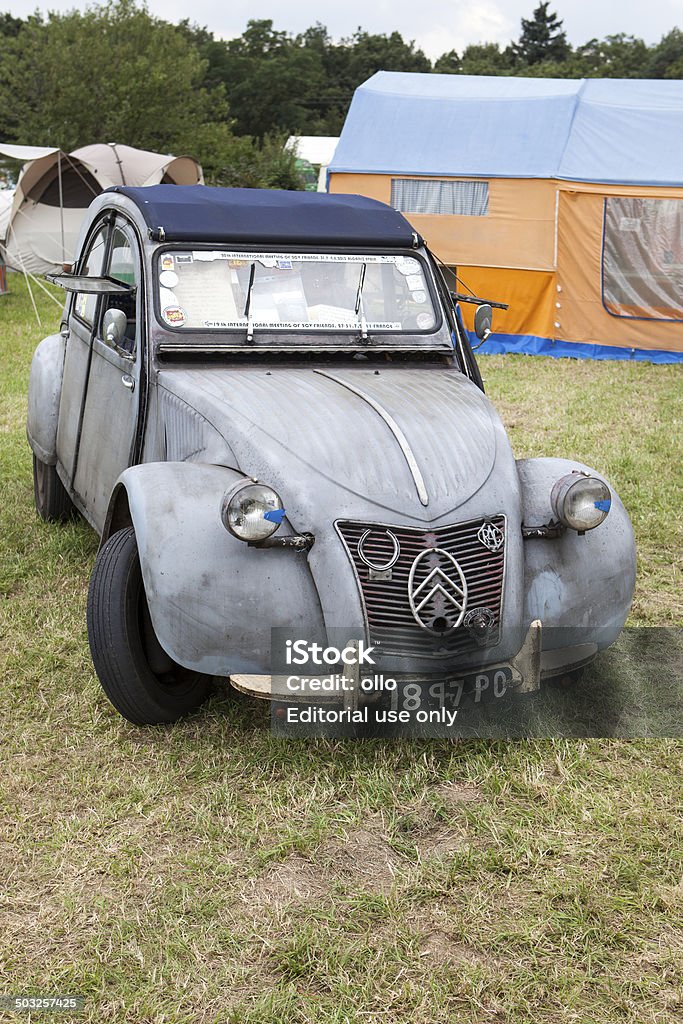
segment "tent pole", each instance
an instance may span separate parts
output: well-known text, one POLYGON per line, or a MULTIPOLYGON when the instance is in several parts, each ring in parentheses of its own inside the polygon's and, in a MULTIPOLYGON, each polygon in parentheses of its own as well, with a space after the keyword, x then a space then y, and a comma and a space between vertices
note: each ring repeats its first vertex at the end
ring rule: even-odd
POLYGON ((64 263, 66 258, 65 253, 64 223, 63 204, 62 174, 61 161, 61 149, 58 154, 58 173, 59 191, 60 213, 61 244, 62 250, 62 263, 64 263))
MULTIPOLYGON (((24 278, 26 282, 30 298, 37 321, 39 326, 42 328, 42 323, 33 294, 29 277, 29 273, 24 265, 23 255, 19 246, 17 245, 17 253, 24 278)), ((14 234, 12 223, 7 226, 14 237, 15 245, 18 243, 14 234)))

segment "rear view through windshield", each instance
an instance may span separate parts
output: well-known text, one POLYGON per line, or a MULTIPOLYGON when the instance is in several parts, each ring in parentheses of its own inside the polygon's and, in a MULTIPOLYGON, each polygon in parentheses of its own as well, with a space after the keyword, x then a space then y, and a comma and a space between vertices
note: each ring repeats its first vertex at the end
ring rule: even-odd
POLYGON ((160 319, 169 328, 192 331, 245 329, 250 330, 355 331, 411 333, 431 332, 438 324, 422 261, 414 257, 401 255, 311 254, 279 254, 218 251, 167 250, 158 256, 158 298, 160 319))

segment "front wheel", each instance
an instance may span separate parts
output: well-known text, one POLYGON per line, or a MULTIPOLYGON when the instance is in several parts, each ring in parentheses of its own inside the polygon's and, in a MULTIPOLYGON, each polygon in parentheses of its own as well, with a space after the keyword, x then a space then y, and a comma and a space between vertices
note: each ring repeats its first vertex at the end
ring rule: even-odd
POLYGON ((99 551, 91 577, 87 607, 88 638, 94 666, 105 693, 116 709, 133 724, 143 725, 174 722, 202 704, 208 693, 211 678, 178 665, 162 648, 154 632, 145 594, 134 528, 127 528, 114 534, 99 551))

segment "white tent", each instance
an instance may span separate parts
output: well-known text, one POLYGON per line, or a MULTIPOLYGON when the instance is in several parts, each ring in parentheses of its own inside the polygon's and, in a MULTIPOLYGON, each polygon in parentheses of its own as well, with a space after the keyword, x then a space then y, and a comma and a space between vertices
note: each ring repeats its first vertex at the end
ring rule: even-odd
POLYGON ((10 215, 14 193, 14 189, 0 189, 0 240, 5 237, 10 215))
POLYGON ((2 145, 0 153, 25 162, 17 184, 7 226, 0 237, 6 261, 13 268, 35 274, 59 270, 63 262, 71 262, 83 216, 93 198, 112 185, 142 186, 163 183, 190 185, 203 182, 202 168, 194 158, 152 153, 117 144, 97 144, 81 148, 69 154, 57 149, 2 145))
MULTIPOLYGON (((0 240, 4 236, 9 219, 14 191, 13 189, 5 188, 0 189, 0 240)), ((5 294, 7 290, 6 271, 2 250, 0 248, 0 295, 5 294)))
POLYGON ((317 191, 323 192, 327 191, 327 168, 334 156, 339 137, 319 136, 290 136, 285 145, 285 149, 292 151, 301 159, 306 161, 319 170, 318 177, 317 191))

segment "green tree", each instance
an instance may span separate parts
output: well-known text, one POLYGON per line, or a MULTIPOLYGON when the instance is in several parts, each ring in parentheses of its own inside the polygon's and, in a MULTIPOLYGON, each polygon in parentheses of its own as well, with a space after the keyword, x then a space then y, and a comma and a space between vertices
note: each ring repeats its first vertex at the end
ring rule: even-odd
POLYGON ((441 55, 434 63, 433 70, 435 73, 450 74, 457 74, 462 72, 462 61, 457 51, 453 49, 441 55))
POLYGON ((235 132, 262 138, 270 133, 280 131, 296 132, 305 131, 309 117, 308 97, 315 94, 323 84, 323 75, 319 57, 312 48, 298 45, 294 39, 283 32, 275 30, 271 20, 251 20, 241 37, 229 41, 221 80, 225 87, 235 121, 235 132))
POLYGON ((405 42, 399 33, 375 35, 358 30, 353 36, 335 44, 324 25, 318 23, 296 37, 275 29, 271 19, 250 20, 242 36, 224 43, 215 39, 207 30, 182 22, 178 29, 198 47, 200 54, 207 62, 205 85, 209 88, 221 83, 225 88, 236 133, 262 138, 271 133, 334 134, 340 132, 355 87, 379 70, 430 72, 432 64, 412 42, 405 42))
POLYGON ((548 12, 549 2, 542 2, 533 12, 532 19, 521 19, 522 30, 518 42, 513 45, 513 51, 520 64, 530 66, 543 62, 562 62, 569 56, 570 48, 566 38, 566 34, 562 29, 562 22, 555 13, 548 12))
POLYGON ((350 40, 342 41, 342 47, 346 49, 348 60, 347 76, 354 88, 378 71, 417 72, 427 73, 432 71, 431 63, 422 50, 416 49, 414 41, 406 42, 396 30, 389 35, 367 33, 359 28, 350 40))
POLYGON ((475 44, 467 46, 463 52, 461 67, 462 74, 471 75, 508 75, 513 74, 514 64, 514 57, 509 46, 503 52, 497 44, 493 43, 475 44))
POLYGON ((654 78, 683 79, 683 32, 678 28, 674 28, 655 46, 650 50, 649 59, 645 68, 645 76, 654 78))
POLYGON ((0 13, 0 37, 4 36, 9 37, 14 37, 18 34, 24 23, 22 19, 14 17, 8 12, 0 13))
POLYGON ((277 188, 299 190, 304 189, 304 182, 298 168, 295 153, 283 148, 287 137, 275 134, 266 136, 260 143, 246 136, 233 138, 225 150, 225 160, 222 166, 211 170, 211 182, 224 187, 277 188))
POLYGON ((144 7, 138 7, 130 0, 114 0, 106 5, 61 15, 51 12, 46 19, 31 17, 13 38, 5 38, 0 58, 0 108, 10 112, 9 135, 18 143, 57 145, 67 150, 96 141, 114 141, 160 151, 183 150, 191 152, 200 126, 227 117, 227 106, 222 85, 210 90, 202 86, 206 66, 195 47, 173 26, 151 16, 144 7))
POLYGON ((609 36, 602 40, 593 39, 575 49, 568 62, 572 69, 572 77, 589 77, 634 78, 647 77, 646 70, 650 52, 643 40, 623 33, 609 36))

